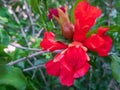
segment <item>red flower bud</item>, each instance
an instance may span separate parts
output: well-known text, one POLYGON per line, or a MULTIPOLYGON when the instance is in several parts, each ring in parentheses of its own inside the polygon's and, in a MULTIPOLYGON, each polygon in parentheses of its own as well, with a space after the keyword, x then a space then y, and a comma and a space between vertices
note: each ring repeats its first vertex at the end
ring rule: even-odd
POLYGON ((63 36, 68 39, 72 39, 73 38, 74 26, 70 21, 68 15, 67 10, 67 6, 65 6, 65 12, 59 8, 57 9, 58 13, 58 16, 60 17, 58 17, 54 15, 53 14, 53 18, 55 18, 55 19, 59 24, 60 25, 63 36))
POLYGON ((61 27, 62 33, 64 37, 68 39, 72 39, 73 37, 73 32, 74 34, 73 28, 74 30, 74 25, 73 24, 69 22, 66 22, 62 24, 61 27))

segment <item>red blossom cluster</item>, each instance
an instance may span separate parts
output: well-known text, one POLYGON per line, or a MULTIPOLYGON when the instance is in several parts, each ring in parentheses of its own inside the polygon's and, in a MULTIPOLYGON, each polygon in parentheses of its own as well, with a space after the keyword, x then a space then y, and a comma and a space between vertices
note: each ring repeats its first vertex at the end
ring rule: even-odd
POLYGON ((90 60, 88 54, 87 56, 87 51, 90 50, 97 52, 99 56, 107 56, 109 51, 110 51, 112 44, 112 39, 105 33, 107 32, 109 28, 100 27, 97 29, 97 33, 92 34, 88 37, 86 37, 86 34, 95 23, 96 18, 98 18, 101 14, 101 10, 96 7, 92 6, 87 2, 83 1, 78 3, 74 11, 74 14, 75 22, 73 25, 70 21, 66 12, 68 12, 67 11, 66 7, 65 9, 61 8, 62 9, 56 9, 50 10, 49 17, 50 18, 55 18, 58 22, 60 24, 62 33, 64 37, 68 39, 72 39, 72 42, 68 45, 64 44, 64 43, 59 41, 55 41, 54 37, 55 37, 54 33, 50 32, 45 32, 44 35, 43 39, 40 43, 40 47, 44 49, 42 50, 48 50, 52 52, 53 51, 57 50, 61 50, 61 52, 56 54, 54 58, 51 60, 50 60, 45 64, 46 72, 50 75, 58 77, 62 85, 70 86, 73 85, 74 80, 75 78, 79 78, 85 75, 88 71, 90 67, 90 65, 88 61, 90 60), (68 25, 64 26, 66 22, 67 24, 68 25), (67 35, 70 34, 69 36, 67 35))

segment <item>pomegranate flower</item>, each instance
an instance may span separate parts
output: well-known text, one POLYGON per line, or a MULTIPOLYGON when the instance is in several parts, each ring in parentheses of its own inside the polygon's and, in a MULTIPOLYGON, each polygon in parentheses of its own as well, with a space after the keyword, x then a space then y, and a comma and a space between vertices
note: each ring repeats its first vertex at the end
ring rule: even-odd
POLYGON ((51 51, 65 49, 59 53, 55 56, 53 60, 49 60, 45 65, 46 70, 49 75, 55 76, 59 77, 61 84, 68 86, 69 86, 73 85, 74 79, 77 78, 81 77, 85 75, 89 69, 90 66, 88 62, 89 58, 86 52, 87 50, 87 48, 82 45, 82 43, 75 41, 68 45, 68 46, 64 44, 61 42, 56 42, 54 39, 54 34, 51 32, 45 32, 44 35, 44 37, 40 44, 41 47, 45 50, 49 50, 51 51))
POLYGON ((53 60, 48 61, 45 65, 47 73, 53 76, 55 76, 59 77, 61 84, 68 86, 69 86, 73 85, 74 79, 77 78, 84 76, 87 72, 90 66, 88 62, 89 58, 87 54, 86 55, 86 50, 87 50, 81 43, 77 42, 74 42, 70 44, 69 47, 64 50, 60 53, 59 53, 55 56, 53 60))
MULTIPOLYGON (((86 34, 94 24, 97 17, 99 17, 101 13, 101 10, 93 6, 90 6, 89 3, 84 1, 79 3, 78 4, 75 9, 74 16, 75 16, 74 33, 72 31, 73 36, 72 39, 73 39, 72 43, 71 43, 67 45, 59 41, 55 41, 54 39, 55 35, 51 32, 45 32, 44 35, 42 42, 41 40, 40 47, 44 50, 54 51, 55 50, 61 50, 61 52, 56 55, 55 56, 52 60, 50 60, 45 64, 46 72, 50 75, 58 77, 62 85, 69 86, 73 85, 74 79, 77 78, 84 76, 88 71, 90 67, 89 63, 87 62, 90 60, 88 55, 87 54, 87 49, 92 50, 93 50, 98 53, 99 56, 106 56, 110 50, 112 43, 112 39, 104 33, 106 33, 108 29, 109 28, 104 28, 102 27, 98 28, 98 32, 96 34, 92 34, 91 36, 87 38, 86 35, 86 34)), ((53 16, 58 22, 60 25, 60 26, 64 25, 64 22, 67 21, 67 23, 70 23, 68 16, 62 10, 58 9, 57 8, 58 14, 58 16, 54 15, 53 16)), ((67 33, 62 34, 66 37, 67 33)), ((64 28, 64 29, 62 32, 67 29, 64 28)), ((68 10, 66 9, 65 9, 66 11, 68 10)), ((69 30, 68 27, 67 30, 69 30)))
POLYGON ((97 52, 99 56, 107 56, 109 51, 110 51, 112 44, 112 39, 108 36, 105 34, 108 30, 110 28, 106 28, 100 27, 99 26, 98 31, 96 34, 92 34, 90 37, 85 40, 84 45, 89 49, 97 52))

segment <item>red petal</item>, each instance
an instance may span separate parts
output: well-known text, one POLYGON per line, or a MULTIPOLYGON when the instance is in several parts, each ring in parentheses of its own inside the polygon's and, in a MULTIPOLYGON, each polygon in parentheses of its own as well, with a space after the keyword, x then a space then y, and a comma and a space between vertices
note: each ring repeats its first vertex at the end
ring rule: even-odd
POLYGON ((49 60, 48 63, 47 61, 45 65, 46 71, 49 75, 58 76, 59 76, 60 72, 60 62, 53 62, 53 60, 49 60))
POLYGON ((73 73, 71 67, 68 67, 66 63, 63 62, 61 66, 60 78, 59 76, 61 84, 66 86, 70 86, 73 85, 74 80, 73 75, 73 73))
MULTIPOLYGON (((57 9, 50 9, 48 14, 48 18, 49 20, 53 18, 52 17, 54 14, 57 18, 58 16, 59 18, 58 13, 57 9)), ((60 7, 60 9, 64 12, 65 12, 65 8, 64 7, 60 7)))
POLYGON ((79 48, 76 44, 76 46, 70 47, 68 49, 64 55, 65 55, 65 61, 69 66, 73 68, 78 67, 82 67, 87 60, 86 52, 80 47, 79 48))
POLYGON ((59 53, 54 57, 53 62, 57 62, 61 61, 64 57, 64 55, 60 53, 59 53))
POLYGON ((87 48, 91 50, 95 50, 95 49, 100 47, 100 46, 104 44, 104 42, 105 42, 103 38, 96 34, 92 34, 89 38, 85 40, 84 44, 87 48))
POLYGON ((48 49, 55 43, 54 38, 54 34, 51 32, 44 32, 44 37, 42 41, 40 43, 40 47, 41 47, 46 50, 48 49))
POLYGON ((59 41, 55 42, 54 44, 50 49, 50 51, 59 50, 66 49, 68 46, 65 44, 59 41))
MULTIPOLYGON (((98 53, 99 56, 107 56, 109 51, 110 51, 110 50, 112 46, 112 40, 109 36, 105 35, 101 35, 101 36, 97 34, 94 34, 90 36, 84 43, 85 46, 89 49, 94 51, 98 53)), ((101 31, 100 33, 102 33, 101 31)))
POLYGON ((56 42, 54 39, 55 36, 54 33, 50 32, 45 32, 44 34, 44 38, 43 39, 40 43, 40 47, 44 49, 44 50, 48 50, 47 49, 51 51, 58 50, 66 49, 67 47, 67 45, 63 43, 58 41, 56 42))
POLYGON ((75 19, 75 27, 74 36, 74 40, 79 41, 83 41, 85 39, 86 35, 86 34, 90 28, 94 25, 96 18, 100 16, 101 14, 101 10, 96 7, 88 5, 90 4, 86 2, 80 2, 80 4, 79 2, 77 6, 76 6, 74 15, 75 19))
POLYGON ((96 52, 97 51, 99 55, 100 56, 107 56, 109 51, 110 51, 110 50, 112 46, 112 39, 108 36, 104 36, 102 37, 105 41, 105 42, 101 47, 97 48, 96 52))
POLYGON ((44 32, 44 38, 47 39, 53 39, 53 41, 55 36, 54 33, 50 32, 46 32, 48 31, 44 32))
POLYGON ((84 40, 86 37, 86 33, 88 32, 89 28, 90 27, 86 26, 84 28, 80 26, 80 24, 78 20, 76 20, 75 25, 75 27, 73 39, 76 41, 80 41, 80 42, 84 40))
POLYGON ((90 5, 89 3, 85 2, 82 2, 78 3, 78 4, 75 9, 75 13, 74 13, 76 21, 77 20, 79 20, 80 24, 81 27, 87 26, 86 25, 90 27, 93 26, 94 22, 95 24, 95 19, 101 15, 101 10, 96 7, 90 5))
POLYGON ((100 35, 100 36, 105 34, 109 29, 110 28, 100 27, 99 26, 97 34, 100 35))
POLYGON ((88 71, 90 67, 89 63, 86 62, 84 66, 80 68, 75 70, 74 77, 74 78, 78 78, 84 76, 88 71))

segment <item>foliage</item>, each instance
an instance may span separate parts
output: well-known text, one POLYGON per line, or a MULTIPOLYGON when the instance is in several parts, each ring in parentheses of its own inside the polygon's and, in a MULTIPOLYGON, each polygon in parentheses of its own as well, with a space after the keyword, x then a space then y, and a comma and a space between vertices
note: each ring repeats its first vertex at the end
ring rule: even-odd
POLYGON ((101 10, 102 8, 102 15, 101 17, 97 19, 96 23, 93 28, 92 26, 91 32, 87 34, 90 35, 88 34, 94 33, 97 27, 102 26, 109 27, 110 29, 107 34, 108 34, 112 37, 113 41, 113 45, 111 51, 107 57, 102 57, 104 58, 99 57, 96 53, 92 52, 89 52, 89 54, 91 61, 90 60, 91 67, 88 73, 88 74, 83 77, 78 79, 75 81, 73 86, 69 87, 67 87, 60 85, 57 78, 47 75, 45 70, 44 68, 40 68, 34 69, 30 71, 25 71, 26 68, 42 65, 47 61, 51 59, 54 55, 54 53, 42 53, 30 58, 28 56, 35 54, 36 54, 36 52, 40 51, 39 44, 39 43, 42 39, 44 30, 45 31, 52 31, 56 34, 56 38, 57 40, 61 40, 67 43, 68 41, 62 37, 60 30, 60 28, 55 21, 51 20, 48 20, 47 15, 49 7, 50 8, 54 8, 62 6, 65 4, 69 5, 68 6, 69 14, 72 21, 74 21, 73 18, 73 13, 75 5, 79 0, 1 0, 0 3, 0 90, 116 90, 114 89, 119 90, 120 88, 120 76, 119 72, 120 68, 120 1, 118 0, 89 0, 91 4, 91 5, 98 6, 101 10), (7 65, 9 62, 13 62, 23 57, 26 59, 21 62, 17 63, 11 66, 7 65))

